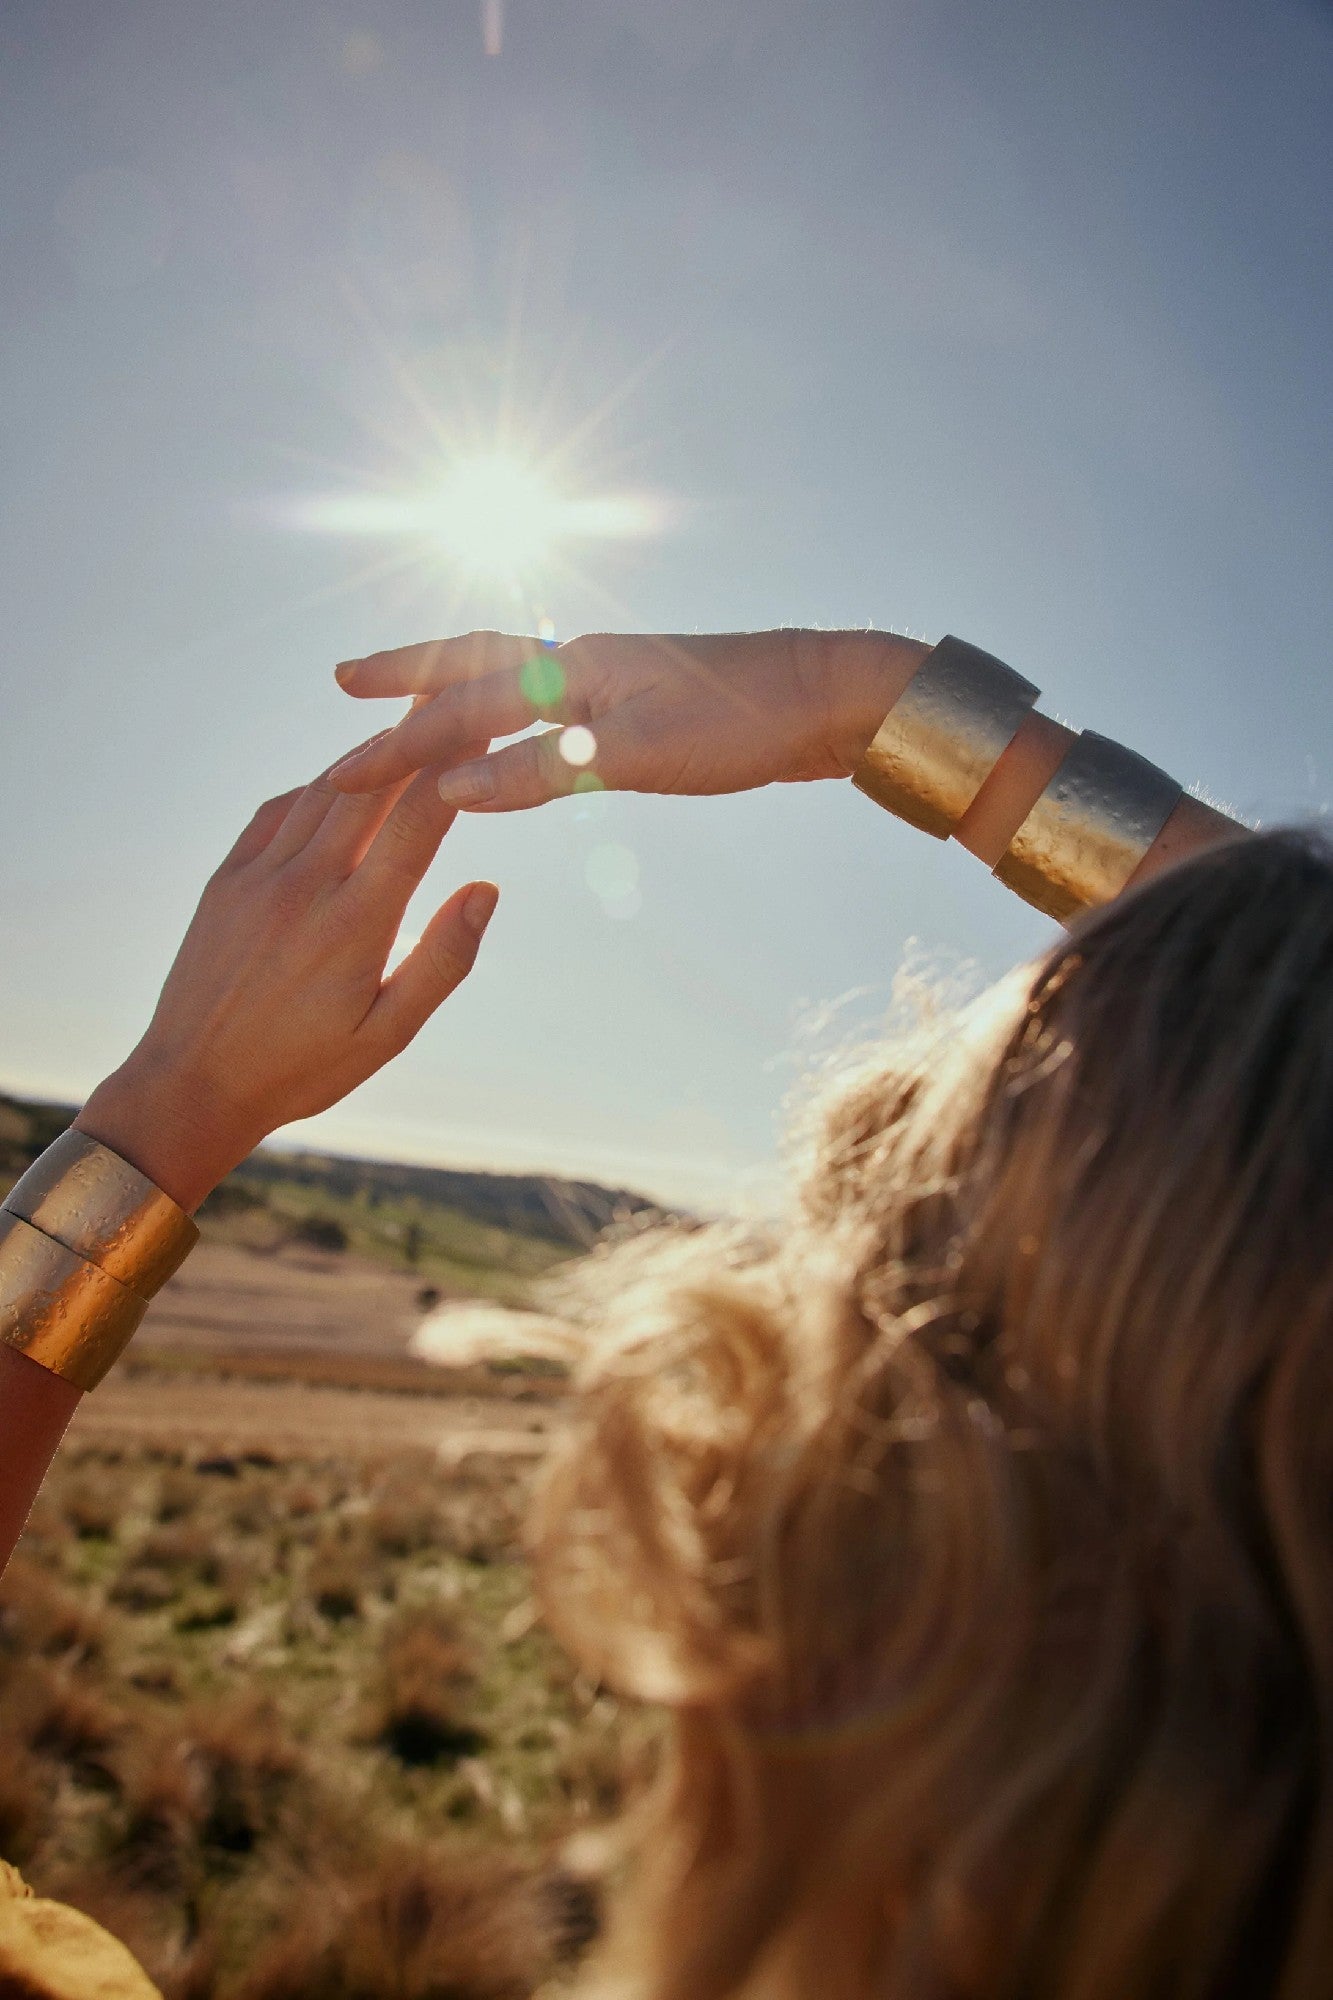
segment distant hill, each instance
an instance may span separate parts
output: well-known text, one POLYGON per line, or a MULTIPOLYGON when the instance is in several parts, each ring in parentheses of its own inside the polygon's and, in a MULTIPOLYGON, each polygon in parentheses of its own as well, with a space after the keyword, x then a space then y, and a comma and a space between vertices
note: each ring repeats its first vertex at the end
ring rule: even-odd
MULTIPOLYGON (((222 1185, 234 1194, 292 1184, 339 1202, 419 1204, 426 1209, 445 1209, 479 1224, 535 1238, 565 1250, 584 1250, 610 1225, 658 1210, 658 1206, 634 1191, 546 1175, 503 1174, 354 1159, 307 1151, 293 1153, 261 1148, 222 1185)), ((10 1182, 77 1116, 77 1106, 25 1100, 0 1094, 0 1176, 10 1182)))
POLYGON ((365 1193, 383 1200, 414 1200, 458 1212, 479 1223, 542 1239, 558 1246, 586 1249, 607 1227, 642 1214, 659 1212, 658 1205, 632 1191, 544 1175, 503 1174, 373 1161, 307 1152, 289 1153, 265 1149, 254 1154, 238 1172, 250 1184, 294 1183, 346 1199, 365 1193))

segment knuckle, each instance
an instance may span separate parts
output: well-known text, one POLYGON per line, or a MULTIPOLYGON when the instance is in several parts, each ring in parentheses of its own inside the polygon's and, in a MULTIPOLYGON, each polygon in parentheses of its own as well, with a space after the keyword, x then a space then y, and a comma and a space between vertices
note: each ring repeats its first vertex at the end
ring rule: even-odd
POLYGON ((623 658, 623 646, 614 635, 601 632, 581 635, 566 642, 557 649, 566 673, 567 707, 577 707, 581 712, 577 719, 586 720, 591 706, 610 698, 618 658, 623 658))
POLYGON ((556 649, 563 662, 576 671, 599 671, 605 666, 611 651, 611 636, 604 633, 580 634, 564 642, 556 649))
POLYGON ((451 942, 442 940, 431 940, 428 946, 428 962, 435 977, 441 986, 451 988, 460 983, 470 969, 472 960, 470 955, 451 942))
POLYGON ((302 854, 287 863, 273 876, 269 889, 270 907, 275 917, 282 923, 291 922, 307 912, 314 898, 319 877, 307 856, 302 854))
POLYGON ((526 793, 535 790, 566 789, 565 776, 572 779, 573 773, 560 754, 559 743, 562 731, 553 729, 518 746, 522 760, 516 753, 513 773, 514 787, 526 793))
POLYGON ((434 830, 435 817, 426 801, 409 797, 401 800, 386 822, 385 831, 389 842, 395 849, 416 848, 431 837, 434 830))

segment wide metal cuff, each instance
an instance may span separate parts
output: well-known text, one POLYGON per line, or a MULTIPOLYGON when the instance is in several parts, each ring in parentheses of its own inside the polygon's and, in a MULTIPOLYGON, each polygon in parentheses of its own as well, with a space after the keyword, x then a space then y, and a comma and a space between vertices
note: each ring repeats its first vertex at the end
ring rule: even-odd
POLYGON ((156 1185, 110 1149, 77 1130, 67 1130, 30 1167, 3 1202, 3 1209, 34 1226, 147 1300, 175 1273, 198 1240, 199 1230, 191 1218, 156 1185))
POLYGON ((933 648, 889 712, 853 775, 853 782, 880 805, 925 832, 944 839, 954 831, 1037 700, 1040 690, 998 659, 954 637, 946 636, 933 648))
POLYGON ((107 1273, 15 1215, 0 1211, 0 1345, 10 1346, 86 1392, 96 1386, 127 1345, 147 1310, 147 1301, 107 1273))
POLYGON ((1124 888, 1161 831, 1183 793, 1180 784, 1150 762, 1111 739, 1088 731, 1078 736, 993 872, 1028 903, 1061 921, 1114 898, 1124 888))

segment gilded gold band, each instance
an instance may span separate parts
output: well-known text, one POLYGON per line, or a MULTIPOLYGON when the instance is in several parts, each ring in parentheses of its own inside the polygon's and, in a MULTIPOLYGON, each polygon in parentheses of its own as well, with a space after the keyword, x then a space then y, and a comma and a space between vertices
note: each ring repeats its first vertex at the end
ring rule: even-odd
POLYGON ((148 1299, 177 1271, 198 1238, 198 1227, 173 1200, 116 1153, 73 1128, 59 1137, 25 1173, 3 1202, 3 1207, 148 1299))
POLYGON ((853 782, 877 803, 925 832, 944 839, 953 832, 1038 698, 1038 689, 1002 662, 951 635, 934 647, 888 714, 853 775, 853 782))
POLYGON ((97 1385, 131 1338, 147 1310, 147 1301, 113 1277, 19 1217, 0 1210, 0 1343, 14 1348, 86 1392, 97 1385))
POLYGON ((29 1168, 0 1206, 0 1344, 9 1345, 86 1391, 96 1385, 126 1345, 142 1319, 150 1298, 180 1265, 199 1237, 196 1224, 176 1203, 116 1153, 79 1131, 67 1131, 29 1168))
POLYGON ((1000 880, 1035 907, 1062 921, 1115 897, 1125 886, 1163 828, 1182 795, 1182 787, 1159 768, 1118 743, 1092 732, 1081 733, 1017 832, 994 872, 1000 880))

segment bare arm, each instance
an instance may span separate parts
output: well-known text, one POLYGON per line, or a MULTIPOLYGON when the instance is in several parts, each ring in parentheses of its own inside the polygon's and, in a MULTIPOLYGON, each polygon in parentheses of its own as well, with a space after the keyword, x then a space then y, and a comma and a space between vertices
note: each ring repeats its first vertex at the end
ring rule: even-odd
MULTIPOLYGON (((614 789, 698 794, 734 791, 769 783, 850 776, 884 718, 930 650, 920 642, 880 633, 780 630, 736 635, 587 635, 552 649, 533 639, 485 632, 382 653, 338 667, 339 684, 355 698, 413 696, 414 711, 395 728, 336 767, 332 782, 350 792, 400 779, 425 761, 454 766, 441 781, 452 803, 475 812, 513 811, 535 806, 591 781, 614 789), (539 719, 563 726, 460 762, 463 741, 511 734, 539 719), (574 760, 562 755, 562 737, 576 726, 582 733, 574 760)), ((1072 731, 1034 712, 997 765, 955 833, 964 846, 993 867, 1075 739, 1072 731)), ((1138 879, 1242 829, 1225 815, 1188 796, 1183 797, 1133 879, 1138 879)))
MULTIPOLYGON (((994 867, 1075 740, 1075 732, 1035 712, 1021 729, 958 826, 953 837, 989 867, 994 867)), ((1200 850, 1245 830, 1240 823, 1188 794, 1184 794, 1131 879, 1135 884, 1200 850)))
MULTIPOLYGON (((388 976, 385 969, 404 911, 454 817, 429 770, 421 778, 353 799, 340 796, 324 781, 263 806, 208 885, 168 978, 152 1022, 134 1053, 94 1093, 76 1121, 78 1128, 122 1156, 188 1212, 273 1129, 335 1103, 401 1050, 470 970, 498 895, 492 884, 468 883, 443 903, 412 953, 388 976)), ((0 1567, 7 1559, 80 1396, 69 1380, 0 1343, 0 1567)))

